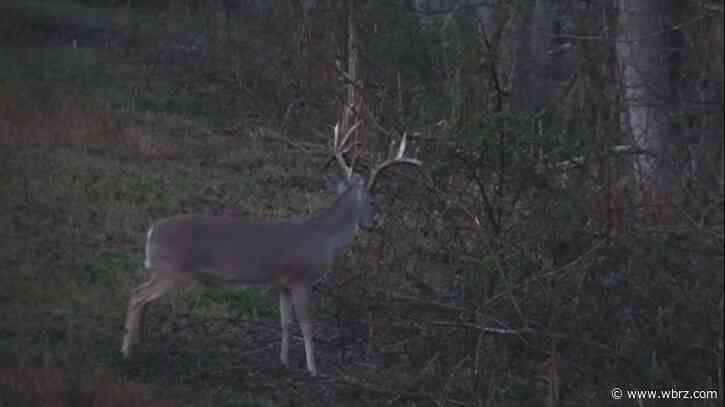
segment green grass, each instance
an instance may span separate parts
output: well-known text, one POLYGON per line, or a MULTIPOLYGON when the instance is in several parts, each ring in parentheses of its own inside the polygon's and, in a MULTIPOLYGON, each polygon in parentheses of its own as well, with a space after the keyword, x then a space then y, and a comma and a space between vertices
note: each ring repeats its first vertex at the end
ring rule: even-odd
MULTIPOLYGON (((67 3, 36 2, 1 6, 6 14, 0 25, 0 124, 8 127, 0 140, 0 257, 3 283, 0 287, 0 366, 19 368, 61 368, 68 377, 88 378, 99 368, 109 369, 115 380, 148 382, 151 394, 185 401, 181 404, 251 406, 269 390, 243 384, 254 368, 238 368, 255 344, 244 340, 257 338, 263 346, 250 363, 259 364, 277 362, 278 334, 276 299, 271 293, 257 290, 193 290, 152 306, 147 319, 147 330, 136 359, 122 361, 119 352, 129 288, 142 281, 143 241, 151 221, 180 212, 229 212, 254 216, 273 217, 305 213, 311 192, 317 209, 328 197, 321 195, 322 181, 308 177, 315 169, 297 159, 298 152, 285 147, 270 154, 252 131, 233 138, 210 135, 219 123, 236 119, 222 115, 213 95, 221 89, 199 87, 192 93, 182 90, 175 76, 150 72, 143 62, 144 52, 153 52, 157 39, 200 23, 194 20, 176 21, 164 32, 158 31, 158 21, 145 16, 67 3), (111 36, 113 40, 128 41, 126 51, 96 43, 94 34, 111 36), (70 42, 54 42, 53 38, 78 38, 77 47, 70 42), (259 321, 261 328, 237 323, 244 320, 259 321), (291 204, 280 204, 281 195, 291 204), (211 166, 203 163, 213 156, 211 166)), ((8 397, 0 377, 0 402, 8 397)))

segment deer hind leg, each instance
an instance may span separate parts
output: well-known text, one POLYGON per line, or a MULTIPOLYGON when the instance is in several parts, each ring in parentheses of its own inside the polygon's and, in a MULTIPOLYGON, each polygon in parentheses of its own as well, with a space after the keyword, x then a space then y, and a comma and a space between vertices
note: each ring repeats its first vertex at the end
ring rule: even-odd
POLYGON ((291 288, 291 295, 298 321, 300 324, 303 335, 305 349, 307 368, 311 375, 316 376, 318 372, 315 365, 314 355, 313 332, 313 323, 310 321, 307 308, 309 300, 309 287, 305 284, 301 284, 291 288))
POLYGON ((126 331, 123 341, 121 351, 125 358, 129 358, 131 347, 138 342, 143 323, 144 311, 144 307, 148 304, 179 288, 189 285, 186 281, 174 277, 173 273, 163 273, 150 270, 151 275, 149 280, 132 290, 130 296, 125 326, 126 331))

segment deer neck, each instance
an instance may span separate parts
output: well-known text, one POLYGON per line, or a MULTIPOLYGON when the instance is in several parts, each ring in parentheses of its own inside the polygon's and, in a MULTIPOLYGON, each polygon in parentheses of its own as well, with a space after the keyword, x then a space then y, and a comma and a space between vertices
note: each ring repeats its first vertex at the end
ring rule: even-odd
POLYGON ((310 221, 316 228, 318 237, 326 241, 330 248, 336 252, 349 244, 353 239, 359 228, 359 217, 358 192, 354 190, 350 190, 339 197, 332 206, 313 217, 310 221))

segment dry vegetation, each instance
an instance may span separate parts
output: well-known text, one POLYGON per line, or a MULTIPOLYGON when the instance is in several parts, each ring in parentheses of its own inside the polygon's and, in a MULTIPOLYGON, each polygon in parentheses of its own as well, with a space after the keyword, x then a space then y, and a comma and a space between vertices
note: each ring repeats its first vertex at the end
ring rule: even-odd
MULTIPOLYGON (((380 196, 381 227, 360 239, 318 287, 319 365, 325 376, 314 380, 304 372, 301 340, 292 341, 293 370, 280 369, 277 360, 279 335, 274 296, 264 291, 194 290, 153 307, 137 357, 125 362, 119 354, 128 289, 139 280, 144 231, 151 220, 179 212, 223 213, 268 218, 304 214, 327 205, 332 197, 323 190, 324 149, 345 87, 331 66, 319 62, 332 56, 336 43, 302 44, 302 23, 289 6, 266 15, 226 14, 211 3, 168 1, 145 6, 92 7, 79 2, 26 2, 0 5, 0 219, 0 405, 15 406, 379 406, 611 405, 611 387, 722 390, 723 314, 723 189, 713 192, 704 180, 683 175, 681 196, 667 224, 639 223, 612 225, 601 186, 609 183, 585 165, 565 174, 549 165, 579 155, 601 158, 601 146, 563 152, 556 136, 546 137, 533 121, 500 111, 488 114, 449 112, 440 82, 409 90, 427 93, 405 105, 417 130, 418 156, 426 162, 426 177, 406 172, 386 183, 380 196), (456 127, 457 114, 471 119, 456 127), (229 27, 231 17, 246 23, 229 27), (503 149, 498 134, 508 135, 503 149)), ((583 114, 574 107, 597 98, 596 87, 580 82, 569 90, 566 115, 583 114)), ((381 89, 370 89, 371 100, 379 96, 381 123, 395 123, 396 102, 381 89)), ((342 35, 340 10, 334 8, 318 22, 342 35)), ((602 108, 596 121, 585 125, 606 127, 602 108)), ((699 402, 699 406, 719 405, 718 399, 699 402)), ((388 144, 371 137, 371 148, 388 144)), ((394 75, 380 67, 383 81, 394 75)), ((467 104, 481 95, 462 95, 467 104)))
POLYGON ((0 385, 4 389, 2 401, 4 405, 21 406, 56 406, 60 407, 69 405, 103 407, 111 406, 122 407, 172 407, 179 404, 169 401, 151 400, 146 386, 130 382, 118 383, 114 377, 114 373, 106 369, 100 369, 95 375, 78 379, 74 377, 68 377, 68 373, 59 368, 10 368, 0 370, 0 385))

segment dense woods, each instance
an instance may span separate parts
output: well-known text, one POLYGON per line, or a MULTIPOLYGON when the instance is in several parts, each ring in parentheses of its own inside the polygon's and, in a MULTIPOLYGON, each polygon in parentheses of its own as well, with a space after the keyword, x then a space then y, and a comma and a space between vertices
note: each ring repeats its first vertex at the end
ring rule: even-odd
POLYGON ((668 400, 666 405, 719 405, 723 387, 723 2, 718 0, 407 0, 403 1, 255 0, 72 0, 54 2, 14 1, 0 5, 0 265, 0 405, 431 406, 663 406, 661 398, 627 395, 630 390, 681 390, 703 400, 668 400), (422 160, 421 168, 397 168, 377 186, 377 227, 358 238, 315 287, 319 379, 305 375, 302 339, 292 341, 292 369, 279 369, 277 299, 264 290, 192 289, 152 308, 139 356, 125 362, 119 353, 129 289, 140 281, 145 232, 153 220, 179 213, 204 213, 270 219, 307 215, 332 204, 323 179, 333 171, 329 149, 336 122, 356 140, 346 153, 363 175, 405 134, 409 156, 422 160))

